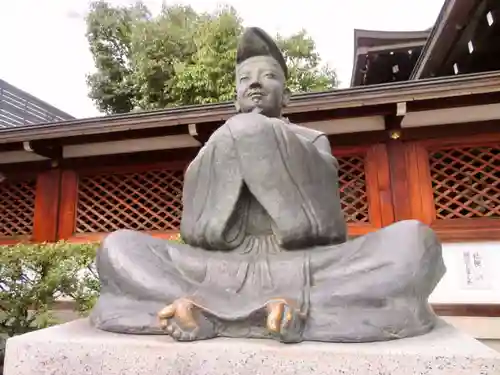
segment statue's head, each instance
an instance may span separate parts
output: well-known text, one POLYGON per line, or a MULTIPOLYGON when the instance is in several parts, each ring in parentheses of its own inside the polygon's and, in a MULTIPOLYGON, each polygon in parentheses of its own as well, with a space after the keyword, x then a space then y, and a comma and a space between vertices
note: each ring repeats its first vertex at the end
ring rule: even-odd
POLYGON ((236 66, 236 107, 239 112, 246 113, 254 111, 270 117, 280 117, 282 109, 288 104, 290 93, 286 86, 288 72, 284 57, 275 43, 269 35, 259 28, 252 27, 245 30, 240 39, 237 51, 236 66))

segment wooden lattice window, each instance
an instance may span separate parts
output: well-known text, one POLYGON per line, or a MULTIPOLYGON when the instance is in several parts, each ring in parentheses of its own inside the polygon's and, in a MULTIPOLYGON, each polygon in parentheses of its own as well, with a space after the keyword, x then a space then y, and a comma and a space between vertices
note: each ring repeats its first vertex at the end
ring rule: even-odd
POLYGON ((84 233, 111 232, 118 229, 132 229, 142 231, 159 231, 178 230, 180 226, 182 204, 183 170, 154 169, 142 172, 130 173, 107 173, 81 176, 78 185, 78 199, 76 213, 76 233, 84 233))
POLYGON ((336 157, 339 163, 339 183, 341 203, 345 218, 348 223, 369 223, 369 210, 367 194, 365 170, 364 155, 351 155, 347 156, 336 157))
POLYGON ((474 147, 450 148, 434 150, 429 153, 429 159, 435 209, 437 220, 476 218, 500 217, 500 147, 481 147, 474 147))
POLYGON ((0 237, 14 237, 31 235, 33 231, 35 204, 36 188, 36 179, 28 179, 30 180, 14 181, 7 180, 0 183, 0 237))

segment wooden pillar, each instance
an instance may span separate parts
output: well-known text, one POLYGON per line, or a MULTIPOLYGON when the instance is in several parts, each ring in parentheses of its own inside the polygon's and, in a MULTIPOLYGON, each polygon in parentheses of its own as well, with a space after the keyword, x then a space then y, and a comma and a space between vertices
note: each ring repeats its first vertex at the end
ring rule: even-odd
POLYGON ((387 150, 389 163, 391 189, 395 221, 406 220, 412 218, 411 207, 409 192, 409 184, 410 174, 416 172, 416 166, 410 163, 407 157, 407 149, 405 144, 400 140, 392 140, 387 143, 387 150))
POLYGON ((61 180, 60 211, 58 227, 58 238, 64 240, 68 239, 73 236, 75 229, 76 211, 78 195, 78 176, 76 172, 71 170, 64 170, 62 173, 61 180))
POLYGON ((391 191, 390 170, 386 146, 382 144, 378 144, 369 148, 366 157, 366 172, 368 191, 369 205, 372 216, 370 221, 377 227, 384 227, 394 222, 394 212, 391 191))
POLYGON ((34 220, 33 233, 32 241, 39 242, 52 242, 57 240, 57 229, 59 205, 61 170, 50 170, 46 171, 40 172, 37 177, 34 220))
POLYGON ((406 144, 407 160, 407 165, 412 167, 408 175, 408 197, 411 217, 419 220, 430 226, 436 217, 433 195, 433 190, 430 176, 428 152, 419 142, 410 142, 406 144))
POLYGON ((432 188, 429 176, 429 170, 428 159, 426 151, 418 142, 404 142, 400 140, 392 140, 387 143, 387 149, 389 157, 392 193, 392 197, 394 204, 394 212, 396 221, 415 219, 419 220, 427 224, 431 224, 435 216, 433 211, 432 188))

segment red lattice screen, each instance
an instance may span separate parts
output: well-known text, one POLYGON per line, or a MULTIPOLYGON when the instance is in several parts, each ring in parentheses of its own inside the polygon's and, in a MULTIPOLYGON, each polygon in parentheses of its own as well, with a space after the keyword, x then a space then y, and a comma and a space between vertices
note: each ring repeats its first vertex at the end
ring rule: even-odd
POLYGON ((111 232, 118 229, 131 229, 143 231, 152 231, 179 230, 182 206, 183 171, 176 171, 160 169, 136 173, 125 173, 103 174, 80 177, 79 183, 76 222, 76 233, 103 232, 111 232))
POLYGON ((5 181, 0 183, 0 237, 12 237, 30 235, 33 231, 34 214, 35 206, 36 184, 36 179, 22 181, 5 181))
MULTIPOLYGON (((183 171, 159 170, 151 170, 138 173, 121 173, 81 176, 79 180, 77 209, 76 214, 76 233, 90 233, 109 232, 124 228, 145 231, 152 231, 179 230, 182 211, 182 199, 183 171)), ((337 158, 341 167, 339 171, 341 203, 347 221, 354 223, 368 223, 369 219, 363 156, 346 156, 337 158)))
POLYGON ((364 160, 364 156, 360 155, 353 155, 351 156, 345 156, 337 157, 339 164, 340 197, 343 211, 347 222, 354 223, 369 223, 369 215, 364 160))
POLYGON ((460 218, 500 217, 500 147, 469 147, 465 148, 454 148, 432 151, 429 156, 431 176, 434 195, 434 201, 437 219, 442 220, 460 218))

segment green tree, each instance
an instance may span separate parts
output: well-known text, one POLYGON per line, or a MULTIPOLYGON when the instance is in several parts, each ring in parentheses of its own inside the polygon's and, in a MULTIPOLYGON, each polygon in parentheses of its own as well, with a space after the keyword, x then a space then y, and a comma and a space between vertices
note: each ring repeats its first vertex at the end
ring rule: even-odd
POLYGON ((338 83, 337 77, 335 71, 327 65, 321 67, 321 60, 320 56, 316 51, 316 46, 314 40, 309 36, 305 30, 301 31, 287 38, 277 35, 277 41, 278 45, 283 52, 289 71, 289 76, 288 85, 291 91, 296 93, 314 91, 320 91, 336 87, 338 83))
MULTIPOLYGON (((126 7, 114 7, 102 0, 92 3, 87 18, 87 39, 95 62, 96 72, 88 76, 89 95, 104 113, 124 113, 136 110, 149 110, 184 105, 210 103, 232 100, 234 96, 234 64, 238 37, 243 29, 241 20, 234 8, 222 7, 211 13, 197 13, 190 6, 164 6, 159 14, 155 16, 141 3, 126 7)), ((278 35, 277 40, 285 55, 290 71, 289 85, 293 92, 319 91, 337 87, 336 72, 327 66, 322 66, 314 41, 303 30, 288 38, 278 35)))

